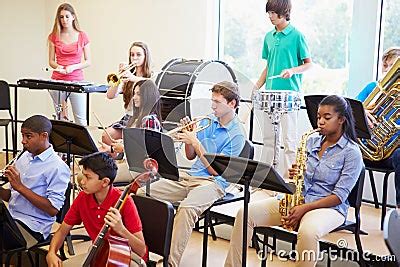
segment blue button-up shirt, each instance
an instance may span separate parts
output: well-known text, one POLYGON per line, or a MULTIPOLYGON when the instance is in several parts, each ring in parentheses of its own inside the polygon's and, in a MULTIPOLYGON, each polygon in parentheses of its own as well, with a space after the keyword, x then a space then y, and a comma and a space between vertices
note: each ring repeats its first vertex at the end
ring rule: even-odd
POLYGON ((306 172, 304 180, 304 193, 306 203, 312 202, 323 198, 332 194, 336 195, 340 199, 341 203, 333 208, 342 214, 346 217, 349 206, 347 199, 359 176, 364 165, 361 152, 357 144, 343 136, 339 140, 337 143, 327 148, 320 159, 317 153, 321 150, 321 146, 324 136, 310 138, 307 144, 308 155, 306 172))
MULTIPOLYGON (((64 202, 66 189, 70 178, 70 171, 68 167, 55 152, 52 146, 40 154, 33 157, 28 151, 24 152, 20 158, 16 161, 15 166, 20 173, 21 181, 25 186, 40 196, 47 198, 51 203, 54 208, 60 210, 64 202)), ((39 232, 46 238, 50 233, 52 225, 55 220, 55 216, 51 216, 35 206, 28 200, 18 192, 11 187, 11 196, 9 202, 9 211, 13 218, 21 221, 29 227, 32 231, 39 232)))
MULTIPOLYGON (((223 126, 219 123, 218 118, 213 115, 209 117, 212 119, 211 126, 197 133, 198 138, 207 153, 212 153, 221 154, 229 156, 239 156, 245 144, 245 132, 241 123, 236 115, 228 124, 223 126)), ((193 176, 209 176, 211 175, 198 157, 188 173, 193 176)), ((214 176, 216 182, 225 190, 229 184, 222 176, 214 176)), ((203 125, 207 123, 206 121, 202 121, 199 125, 203 125)))

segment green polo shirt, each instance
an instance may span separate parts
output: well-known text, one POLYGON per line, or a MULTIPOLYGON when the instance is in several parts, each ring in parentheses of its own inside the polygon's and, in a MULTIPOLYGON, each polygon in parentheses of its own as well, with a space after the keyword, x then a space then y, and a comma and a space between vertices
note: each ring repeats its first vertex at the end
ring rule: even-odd
POLYGON ((295 74, 289 79, 278 78, 272 79, 268 79, 268 77, 278 75, 285 69, 299 66, 303 64, 303 60, 310 57, 310 55, 307 43, 303 34, 290 24, 282 31, 278 32, 275 27, 272 31, 267 33, 264 39, 264 44, 262 54, 262 58, 267 60, 268 69, 265 86, 266 90, 283 90, 300 91, 302 82, 302 74, 295 74))

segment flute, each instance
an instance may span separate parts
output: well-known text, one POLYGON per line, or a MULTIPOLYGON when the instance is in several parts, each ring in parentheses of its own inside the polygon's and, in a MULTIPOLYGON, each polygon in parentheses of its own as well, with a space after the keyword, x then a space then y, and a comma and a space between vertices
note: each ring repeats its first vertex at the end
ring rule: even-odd
POLYGON ((19 157, 23 154, 24 151, 25 153, 26 149, 22 149, 14 158, 10 160, 8 164, 1 170, 0 171, 0 176, 4 176, 4 174, 7 168, 15 163, 16 160, 20 158, 19 157))

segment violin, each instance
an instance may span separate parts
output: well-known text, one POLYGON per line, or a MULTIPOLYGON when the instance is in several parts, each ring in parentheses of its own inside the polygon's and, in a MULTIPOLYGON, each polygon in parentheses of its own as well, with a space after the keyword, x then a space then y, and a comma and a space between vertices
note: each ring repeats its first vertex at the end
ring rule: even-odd
MULTIPOLYGON (((105 223, 92 245, 92 246, 83 263, 82 267, 95 266, 105 266, 109 267, 118 266, 129 266, 131 259, 131 249, 126 238, 109 235, 106 241, 104 238, 108 232, 110 226, 105 223)), ((142 184, 153 178, 158 173, 158 164, 156 160, 149 158, 144 160, 144 167, 147 171, 136 176, 133 182, 126 187, 114 207, 120 211, 122 208, 124 203, 131 193, 136 193, 142 184)))

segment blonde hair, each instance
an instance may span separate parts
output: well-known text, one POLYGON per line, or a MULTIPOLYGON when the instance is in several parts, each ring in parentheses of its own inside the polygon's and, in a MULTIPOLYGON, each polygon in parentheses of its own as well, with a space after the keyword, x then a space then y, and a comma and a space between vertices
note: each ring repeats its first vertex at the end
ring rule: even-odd
POLYGON ((400 47, 396 46, 395 47, 391 47, 389 48, 383 53, 382 62, 384 62, 393 58, 395 58, 400 57, 400 47))
POLYGON ((60 5, 57 10, 53 27, 51 34, 52 35, 60 36, 61 29, 62 27, 60 21, 60 15, 61 11, 65 10, 70 12, 74 17, 73 26, 74 29, 79 32, 81 31, 79 25, 78 19, 75 11, 73 7, 68 3, 64 3, 60 5))

